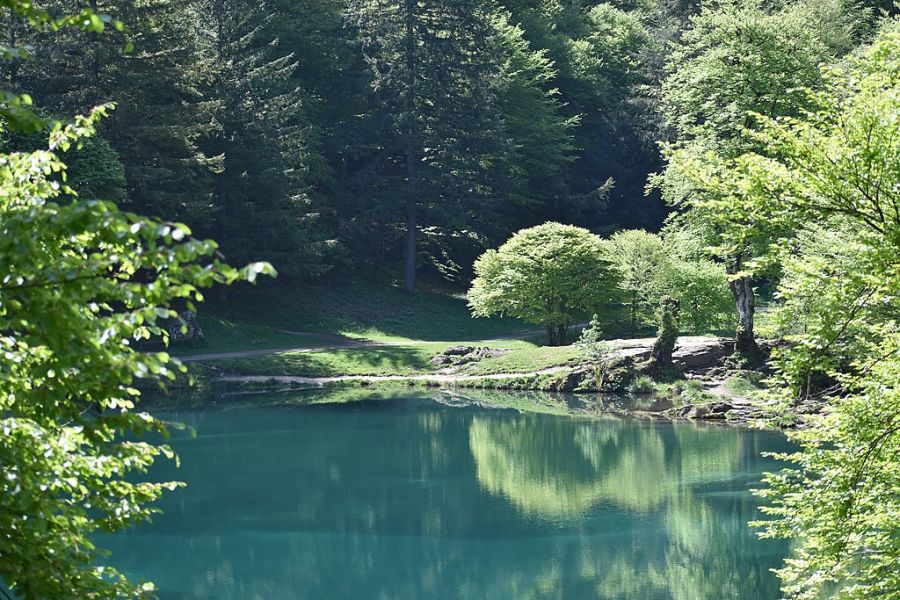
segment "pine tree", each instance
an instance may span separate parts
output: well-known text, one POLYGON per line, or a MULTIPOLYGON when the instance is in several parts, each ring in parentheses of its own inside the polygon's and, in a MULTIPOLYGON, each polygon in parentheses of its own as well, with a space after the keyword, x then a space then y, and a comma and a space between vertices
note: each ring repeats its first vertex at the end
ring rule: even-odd
POLYGON ((454 223, 456 230, 471 228, 490 211, 490 203, 496 199, 490 175, 495 171, 504 140, 500 134, 500 120, 495 108, 491 78, 496 60, 490 53, 491 15, 478 0, 446 0, 424 3, 414 0, 352 0, 346 13, 372 72, 372 86, 376 95, 375 117, 386 135, 378 150, 384 175, 393 182, 386 186, 387 194, 399 193, 404 197, 405 245, 404 287, 410 292, 416 289, 417 229, 429 215, 442 224, 454 223))
POLYGON ((507 183, 502 192, 500 235, 504 240, 513 231, 546 221, 550 212, 569 199, 567 170, 575 155, 574 131, 580 118, 566 116, 554 82, 557 73, 545 50, 532 50, 522 27, 511 23, 507 12, 493 17, 500 58, 497 96, 498 110, 503 115, 504 131, 512 142, 502 174, 507 183))
MULTIPOLYGON (((94 105, 114 101, 119 107, 99 131, 123 160, 126 178, 126 205, 129 209, 201 226, 209 221, 213 205, 211 176, 216 162, 198 150, 198 140, 212 128, 210 106, 202 94, 202 83, 209 66, 198 16, 199 0, 172 2, 161 0, 92 0, 89 5, 95 12, 107 14, 126 24, 126 31, 101 34, 70 29, 55 34, 47 30, 22 32, 36 49, 35 59, 15 66, 16 86, 30 91, 39 109, 50 116, 84 113, 94 105)), ((46 3, 51 12, 68 9, 67 2, 56 0, 46 3)))
POLYGON ((216 209, 213 230, 230 259, 240 262, 251 256, 264 257, 284 275, 302 276, 319 273, 327 268, 322 261, 329 244, 320 230, 310 200, 314 186, 323 177, 326 170, 320 150, 320 128, 312 122, 316 99, 300 90, 296 78, 298 64, 294 55, 282 49, 276 30, 283 16, 271 3, 240 0, 213 0, 208 12, 217 60, 210 95, 215 101, 215 116, 219 129, 207 142, 209 154, 222 157, 222 166, 216 177, 216 209))
POLYGON ((536 50, 545 50, 556 72, 551 85, 559 90, 559 100, 566 115, 580 120, 573 130, 577 151, 565 174, 570 190, 570 196, 552 207, 552 218, 608 227, 611 217, 635 226, 646 225, 660 217, 659 206, 647 206, 649 210, 635 211, 634 200, 643 196, 647 172, 655 167, 658 153, 649 136, 640 135, 646 119, 644 107, 636 107, 632 101, 637 85, 646 83, 645 67, 640 61, 648 40, 640 12, 627 12, 611 4, 554 0, 511 0, 503 4, 511 13, 510 21, 520 25, 531 47, 536 50))

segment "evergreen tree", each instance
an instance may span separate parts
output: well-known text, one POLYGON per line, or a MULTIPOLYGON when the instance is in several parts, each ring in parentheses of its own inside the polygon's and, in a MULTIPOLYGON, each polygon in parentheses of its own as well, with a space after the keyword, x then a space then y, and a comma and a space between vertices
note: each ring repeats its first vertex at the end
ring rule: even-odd
POLYGON ((216 211, 213 229, 229 258, 241 262, 249 256, 264 257, 286 275, 300 276, 318 273, 327 268, 322 261, 329 244, 318 228, 310 199, 314 187, 326 169, 319 147, 320 128, 312 122, 310 113, 315 100, 299 88, 295 77, 298 67, 296 57, 282 49, 276 26, 282 15, 271 3, 240 0, 214 0, 208 8, 218 66, 211 82, 210 96, 215 99, 216 134, 207 142, 207 154, 222 157, 221 169, 215 176, 216 211))
POLYGON ((559 90, 559 99, 567 116, 579 118, 578 126, 573 129, 576 152, 565 175, 571 193, 565 202, 556 204, 545 218, 560 219, 610 228, 612 219, 634 226, 658 224, 662 217, 661 207, 649 203, 635 211, 635 200, 642 199, 647 175, 657 165, 658 153, 649 136, 640 135, 646 109, 633 103, 638 85, 646 83, 641 53, 649 40, 639 11, 627 12, 607 3, 581 2, 564 2, 560 0, 512 0, 504 5, 511 11, 511 22, 519 24, 532 48, 546 51, 557 73, 551 84, 559 90))
POLYGON ((497 166, 498 149, 505 143, 499 132, 500 120, 494 108, 491 78, 495 61, 489 52, 491 30, 490 13, 476 0, 446 0, 424 4, 414 0, 352 0, 346 13, 372 72, 372 85, 377 103, 375 113, 384 138, 377 150, 386 184, 381 191, 391 196, 402 195, 405 220, 404 287, 411 292, 416 286, 417 230, 429 218, 441 223, 455 223, 456 230, 476 227, 495 197, 490 175, 497 166))
MULTIPOLYGON (((500 56, 499 83, 497 94, 498 111, 503 115, 504 130, 512 142, 504 167, 508 184, 503 192, 504 200, 500 210, 504 228, 515 229, 543 222, 548 214, 567 201, 569 195, 567 170, 575 152, 573 130, 578 124, 579 118, 564 116, 558 90, 554 86, 556 71, 545 50, 532 51, 521 27, 510 23, 508 14, 499 14, 494 19, 500 56)), ((511 231, 504 229, 501 233, 505 238, 511 231)))
MULTIPOLYGON (((46 30, 22 31, 22 43, 35 46, 35 60, 6 66, 9 79, 20 89, 28 89, 40 109, 51 116, 82 113, 103 102, 115 102, 120 107, 100 130, 121 158, 125 169, 128 207, 147 213, 188 222, 202 232, 209 222, 213 205, 211 171, 217 162, 198 150, 198 140, 212 129, 210 106, 201 92, 212 58, 205 53, 199 15, 199 0, 169 2, 154 0, 91 0, 91 8, 127 23, 126 31, 101 34, 70 29, 56 33, 46 30)), ((44 4, 52 12, 68 10, 68 3, 56 0, 44 4)))

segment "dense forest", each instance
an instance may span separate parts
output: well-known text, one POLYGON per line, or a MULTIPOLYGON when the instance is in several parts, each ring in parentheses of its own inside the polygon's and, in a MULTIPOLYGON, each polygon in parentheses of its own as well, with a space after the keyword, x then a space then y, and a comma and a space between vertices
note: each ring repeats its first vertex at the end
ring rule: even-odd
MULTIPOLYGON (((125 22, 124 31, 38 30, 12 18, 6 22, 3 44, 34 48, 32 58, 3 61, 0 81, 6 90, 29 92, 41 114, 50 118, 84 113, 99 103, 116 102, 116 111, 100 125, 99 135, 70 160, 70 175, 81 196, 117 200, 125 209, 185 223, 199 236, 215 238, 230 261, 269 260, 285 278, 307 278, 347 270, 387 266, 398 274, 401 260, 412 253, 419 269, 465 280, 477 255, 521 228, 554 219, 608 233, 623 228, 660 229, 666 212, 657 191, 645 196, 648 175, 662 166, 658 141, 674 134, 660 111, 660 81, 666 74, 668 54, 696 9, 695 2, 593 2, 535 1, 402 2, 323 0, 303 2, 188 1, 184 2, 94 2, 90 8, 125 22)), ((28 138, 6 139, 8 147, 27 147, 28 138)), ((46 2, 51 13, 68 8, 67 3, 46 2)))
MULTIPOLYGON (((607 234, 625 228, 660 229, 668 210, 660 198, 679 195, 676 183, 648 187, 648 176, 663 169, 660 142, 704 145, 735 139, 733 125, 722 125, 737 113, 771 107, 780 115, 800 108, 788 90, 811 82, 818 64, 846 53, 869 36, 886 1, 865 6, 853 0, 719 3, 719 17, 698 17, 697 1, 624 0, 605 3, 560 0, 417 2, 318 0, 303 3, 188 0, 184 2, 92 2, 90 8, 127 24, 121 31, 37 30, 11 17, 4 28, 4 44, 34 48, 31 58, 3 61, 0 81, 6 90, 29 92, 40 114, 51 118, 84 113, 99 103, 113 102, 117 110, 99 126, 99 135, 70 160, 70 175, 81 196, 116 200, 127 210, 185 223, 199 236, 215 238, 230 261, 269 260, 284 278, 306 278, 355 269, 387 267, 397 273, 402 259, 406 286, 413 289, 417 270, 467 281, 475 257, 521 228, 555 220, 607 234), (755 68, 778 67, 790 78, 757 90, 695 84, 698 71, 717 53, 750 49, 768 43, 755 68)), ((3 142, 11 148, 27 147, 29 140, 13 137, 3 142)), ((66 2, 43 4, 52 14, 69 8, 66 2)), ((735 62, 730 71, 757 77, 735 62)))
POLYGON ((758 407, 775 425, 808 408, 807 427, 791 435, 799 452, 781 457, 795 466, 767 477, 762 535, 795 540, 791 557, 779 572, 787 597, 900 598, 897 486, 900 482, 900 305, 900 6, 891 0, 310 0, 91 0, 87 2, 0 0, 0 375, 0 536, 0 579, 23 598, 146 597, 152 590, 96 565, 91 533, 113 531, 152 515, 150 503, 175 484, 134 482, 124 474, 145 470, 170 448, 121 436, 166 432, 166 423, 133 410, 146 379, 175 380, 180 365, 165 353, 139 351, 147 340, 167 339, 167 324, 202 300, 201 290, 278 273, 280 282, 339 281, 367 272, 415 292, 418 278, 451 281, 456 291, 471 284, 468 303, 477 317, 499 314, 545 325, 549 346, 563 346, 577 322, 595 316, 581 341, 601 380, 608 356, 597 307, 615 306, 630 335, 658 326, 649 373, 664 373, 680 332, 734 334, 732 363, 767 377, 758 407), (759 335, 757 305, 767 303, 766 335, 759 335))

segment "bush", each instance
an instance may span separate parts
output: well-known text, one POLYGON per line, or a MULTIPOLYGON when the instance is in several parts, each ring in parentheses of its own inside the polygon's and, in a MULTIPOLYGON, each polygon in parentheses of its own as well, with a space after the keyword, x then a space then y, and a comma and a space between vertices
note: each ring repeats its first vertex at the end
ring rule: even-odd
POLYGON ((609 343, 602 340, 602 333, 598 317, 594 315, 589 326, 582 331, 577 344, 582 355, 591 367, 593 373, 595 386, 598 391, 602 391, 606 372, 610 361, 615 355, 614 349, 609 343))
POLYGON ((632 335, 651 325, 660 325, 653 312, 666 295, 676 298, 682 310, 681 319, 684 330, 699 333, 733 326, 736 319, 735 307, 723 266, 696 255, 696 242, 687 237, 691 234, 675 229, 662 236, 639 230, 620 231, 610 238, 614 263, 620 274, 628 312, 629 327, 632 335))
POLYGON ((636 394, 647 394, 654 393, 657 389, 655 382, 648 376, 643 375, 637 377, 628 384, 627 389, 629 393, 636 394))

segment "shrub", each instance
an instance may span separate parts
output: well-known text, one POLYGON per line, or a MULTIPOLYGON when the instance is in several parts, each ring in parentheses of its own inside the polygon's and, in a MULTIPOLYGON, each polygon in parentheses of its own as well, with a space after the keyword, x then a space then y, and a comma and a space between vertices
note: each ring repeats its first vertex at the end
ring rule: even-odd
POLYGON ((648 376, 643 375, 637 377, 628 384, 627 391, 633 394, 647 394, 656 392, 657 387, 654 381, 648 376))

